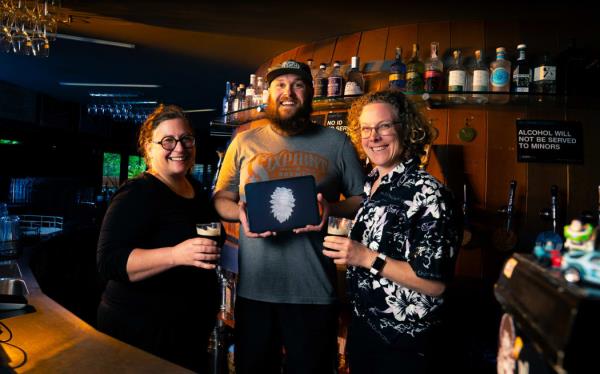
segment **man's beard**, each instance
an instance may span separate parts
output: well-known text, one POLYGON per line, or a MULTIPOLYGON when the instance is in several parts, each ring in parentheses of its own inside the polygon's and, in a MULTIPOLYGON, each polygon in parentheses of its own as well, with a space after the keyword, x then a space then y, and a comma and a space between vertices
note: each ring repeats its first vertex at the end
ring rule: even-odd
POLYGON ((278 104, 270 100, 265 112, 267 118, 280 130, 289 135, 295 135, 303 132, 312 126, 312 122, 310 120, 310 116, 312 112, 312 103, 309 101, 305 101, 301 107, 290 117, 286 118, 282 118, 278 110, 278 104))

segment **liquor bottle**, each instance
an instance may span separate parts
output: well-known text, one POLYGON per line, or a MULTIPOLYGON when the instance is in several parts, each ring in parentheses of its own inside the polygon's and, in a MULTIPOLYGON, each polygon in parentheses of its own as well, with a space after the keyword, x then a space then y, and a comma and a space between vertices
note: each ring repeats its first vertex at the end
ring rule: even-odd
MULTIPOLYGON (((460 50, 457 49, 453 51, 453 62, 448 68, 448 92, 454 92, 461 93, 465 91, 466 81, 466 72, 465 68, 462 63, 461 54, 460 50)), ((466 98, 462 95, 449 94, 448 99, 453 102, 464 102, 466 98)))
POLYGON ((250 78, 249 85, 246 87, 244 96, 245 104, 244 103, 245 108, 248 108, 254 106, 255 88, 257 83, 256 82, 256 75, 251 73, 250 78))
POLYGON ((430 92, 439 91, 443 90, 444 85, 443 72, 443 62, 438 58, 439 42, 431 42, 431 54, 429 58, 425 61, 424 67, 425 91, 430 92))
POLYGON ((513 87, 513 91, 519 93, 528 93, 530 89, 531 77, 531 68, 529 63, 526 58, 526 50, 527 46, 524 44, 520 44, 516 47, 519 55, 517 60, 515 66, 512 77, 513 87))
POLYGON ((359 70, 360 62, 358 55, 351 58, 351 69, 347 75, 346 82, 344 90, 344 96, 351 95, 360 95, 364 93, 364 87, 365 83, 363 75, 359 70))
POLYGON ((533 78, 533 90, 535 93, 550 94, 556 94, 556 66, 548 53, 545 53, 542 57, 539 62, 534 69, 533 78))
POLYGON ((424 66, 423 62, 419 58, 419 46, 415 43, 413 46, 413 50, 411 59, 407 62, 406 87, 406 91, 411 92, 418 93, 423 91, 424 85, 423 77, 424 71, 424 66))
POLYGON ((237 88, 237 92, 233 101, 233 111, 237 111, 241 110, 245 108, 245 85, 240 83, 237 88))
POLYGON ((321 63, 318 71, 313 81, 314 93, 314 98, 326 97, 327 93, 328 75, 326 71, 326 63, 321 63))
POLYGON ((257 81, 255 91, 253 102, 253 106, 257 106, 262 104, 263 92, 265 89, 264 78, 259 76, 258 78, 257 76, 257 81))
MULTIPOLYGON (((475 54, 475 65, 472 72, 472 91, 475 92, 489 92, 489 71, 487 66, 482 56, 481 50, 476 50, 474 54, 475 54)), ((483 94, 475 94, 472 95, 473 101, 479 103, 483 103, 487 102, 487 96, 483 94)))
POLYGON ((510 61, 506 60, 505 57, 506 51, 504 47, 497 47, 496 50, 496 59, 490 65, 490 76, 491 90, 494 92, 508 92, 510 88, 510 79, 511 65, 510 61))
POLYGON ((406 91, 406 66, 402 60, 402 48, 396 46, 395 57, 395 61, 391 64, 388 78, 389 82, 389 88, 395 90, 406 91))
POLYGON ((557 86, 557 92, 566 95, 573 95, 592 94, 595 88, 599 86, 600 68, 595 59, 590 59, 585 49, 577 46, 575 38, 572 37, 567 48, 559 53, 556 60, 557 72, 556 76, 557 86))
POLYGON ((343 92, 343 78, 341 74, 340 67, 340 61, 334 61, 333 69, 331 73, 328 78, 327 89, 327 97, 338 97, 342 96, 343 92))
POLYGON ((223 115, 225 116, 231 109, 231 103, 232 105, 230 93, 231 89, 231 82, 227 81, 226 83, 225 94, 222 101, 222 107, 223 115))

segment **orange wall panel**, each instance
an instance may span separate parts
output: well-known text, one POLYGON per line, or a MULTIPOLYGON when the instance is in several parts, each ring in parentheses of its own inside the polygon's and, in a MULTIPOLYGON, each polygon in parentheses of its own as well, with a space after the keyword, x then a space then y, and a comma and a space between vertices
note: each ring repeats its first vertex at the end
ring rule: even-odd
POLYGON ((360 41, 361 33, 359 32, 353 34, 345 35, 338 37, 337 41, 333 55, 332 61, 339 61, 342 65, 349 64, 352 56, 356 55, 358 51, 358 46, 360 41))
POLYGON ((361 38, 359 46, 358 55, 360 58, 361 63, 369 61, 382 60, 385 58, 386 46, 388 34, 388 28, 383 28, 379 29, 373 30, 363 32, 361 38))
POLYGON ((313 56, 314 62, 317 66, 321 63, 325 63, 329 66, 331 64, 334 50, 336 44, 337 38, 334 37, 314 43, 314 51, 313 56))
POLYGON ((385 60, 393 60, 395 57, 395 49, 397 46, 402 48, 403 52, 403 60, 406 61, 410 58, 412 49, 412 44, 416 42, 417 38, 417 24, 408 24, 410 25, 391 26, 389 29, 385 54, 385 60))

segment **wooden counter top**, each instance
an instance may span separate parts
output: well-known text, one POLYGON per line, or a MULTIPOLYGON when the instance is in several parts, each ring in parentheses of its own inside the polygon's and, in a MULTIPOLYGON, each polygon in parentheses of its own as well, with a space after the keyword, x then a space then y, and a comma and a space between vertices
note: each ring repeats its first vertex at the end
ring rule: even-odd
MULTIPOLYGON (((191 373, 191 371, 101 333, 43 294, 27 265, 28 260, 25 256, 19 261, 23 277, 29 290, 28 302, 35 308, 35 312, 0 320, 12 331, 13 336, 9 343, 0 343, 0 372, 3 366, 14 367, 21 364, 24 358, 23 353, 11 345, 19 347, 27 353, 27 362, 22 366, 14 370, 18 373, 119 373, 191 373)), ((1 325, 0 341, 8 338, 8 334, 1 325)))

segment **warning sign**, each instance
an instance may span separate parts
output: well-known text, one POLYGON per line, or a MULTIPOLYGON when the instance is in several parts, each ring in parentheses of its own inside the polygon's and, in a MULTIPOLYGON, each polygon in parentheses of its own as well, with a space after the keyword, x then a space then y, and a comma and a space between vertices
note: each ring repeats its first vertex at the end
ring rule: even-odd
POLYGON ((582 127, 580 122, 541 120, 516 120, 517 142, 517 162, 543 162, 566 163, 583 163, 583 144, 582 127))
POLYGON ((329 112, 327 116, 326 126, 334 128, 337 130, 345 133, 347 130, 347 120, 348 112, 329 112))

